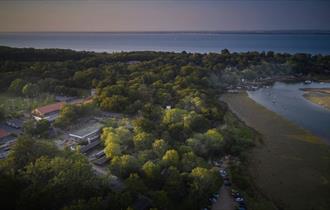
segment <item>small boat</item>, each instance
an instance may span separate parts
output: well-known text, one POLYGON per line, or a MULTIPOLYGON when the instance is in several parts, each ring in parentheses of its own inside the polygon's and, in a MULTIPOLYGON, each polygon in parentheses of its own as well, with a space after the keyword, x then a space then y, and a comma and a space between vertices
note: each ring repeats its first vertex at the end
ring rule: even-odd
POLYGON ((303 82, 306 84, 311 84, 313 82, 311 80, 307 80, 303 82))

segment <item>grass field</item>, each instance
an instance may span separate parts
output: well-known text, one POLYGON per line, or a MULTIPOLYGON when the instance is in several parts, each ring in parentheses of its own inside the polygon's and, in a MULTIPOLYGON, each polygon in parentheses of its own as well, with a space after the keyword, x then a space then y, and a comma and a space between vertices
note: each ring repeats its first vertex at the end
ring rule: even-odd
POLYGON ((321 89, 306 89, 304 90, 305 92, 303 96, 307 99, 313 103, 317 104, 324 107, 328 109, 330 109, 330 89, 328 88, 323 88, 321 89))
POLYGON ((256 103, 244 93, 240 94, 226 94, 222 98, 229 106, 233 112, 249 126, 255 129, 262 135, 263 143, 256 146, 251 152, 249 156, 249 171, 255 182, 256 187, 277 205, 279 209, 292 210, 323 210, 330 209, 330 146, 323 144, 322 140, 314 136, 260 105, 256 103))
POLYGON ((16 96, 6 93, 1 93, 0 96, 0 106, 3 107, 7 116, 15 116, 23 114, 24 112, 28 112, 32 110, 34 108, 54 102, 54 96, 44 94, 34 98, 28 98, 16 96))

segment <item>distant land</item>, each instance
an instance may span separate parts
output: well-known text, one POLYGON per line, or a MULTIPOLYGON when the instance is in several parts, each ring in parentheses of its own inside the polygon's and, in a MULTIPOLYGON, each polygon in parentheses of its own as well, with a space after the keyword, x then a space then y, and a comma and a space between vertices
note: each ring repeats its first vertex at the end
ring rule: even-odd
POLYGON ((254 31, 156 31, 104 32, 12 32, 0 33, 0 45, 14 47, 30 47, 42 49, 49 48, 55 48, 101 52, 141 51, 192 52, 207 53, 214 52, 218 52, 225 48, 232 52, 265 51, 270 51, 282 53, 304 53, 330 55, 330 31, 312 30, 284 30, 262 31, 256 30, 254 31))
POLYGON ((210 31, 206 30, 196 31, 185 30, 179 31, 175 30, 171 31, 6 31, 0 32, 1 33, 144 33, 142 34, 149 33, 201 33, 222 34, 330 34, 330 30, 310 30, 303 29, 299 30, 218 30, 210 31))

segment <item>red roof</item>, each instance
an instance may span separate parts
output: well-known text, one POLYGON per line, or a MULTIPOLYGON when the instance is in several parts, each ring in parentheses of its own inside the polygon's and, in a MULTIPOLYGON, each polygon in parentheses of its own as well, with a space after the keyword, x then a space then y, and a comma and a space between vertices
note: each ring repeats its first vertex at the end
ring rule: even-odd
POLYGON ((10 135, 11 134, 6 131, 2 129, 0 129, 0 138, 2 138, 10 135))
POLYGON ((44 115, 48 113, 55 112, 53 111, 58 111, 63 107, 65 103, 63 102, 60 102, 56 103, 48 105, 41 107, 36 108, 35 111, 39 112, 40 114, 44 115))

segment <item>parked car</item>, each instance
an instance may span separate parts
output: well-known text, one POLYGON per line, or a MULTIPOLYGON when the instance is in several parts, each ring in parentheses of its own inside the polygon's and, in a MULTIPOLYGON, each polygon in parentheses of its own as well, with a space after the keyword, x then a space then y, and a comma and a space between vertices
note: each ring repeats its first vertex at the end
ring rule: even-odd
POLYGON ((213 195, 212 196, 217 199, 218 197, 219 199, 219 193, 213 193, 213 195))
POLYGON ((237 202, 244 202, 244 198, 240 197, 236 197, 235 200, 237 202))
POLYGON ((228 175, 227 173, 226 170, 222 169, 220 170, 219 171, 220 175, 223 177, 229 176, 228 175))
POLYGON ((246 208, 246 205, 244 201, 241 201, 237 202, 239 205, 239 207, 243 207, 246 208))
POLYGON ((231 186, 231 182, 229 180, 225 180, 224 183, 225 186, 231 186))
POLYGON ((238 192, 234 192, 236 193, 232 193, 232 195, 235 199, 238 198, 242 198, 242 195, 238 192))
POLYGON ((210 198, 209 199, 209 200, 212 204, 216 202, 218 200, 216 198, 212 197, 210 198))

